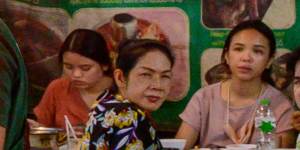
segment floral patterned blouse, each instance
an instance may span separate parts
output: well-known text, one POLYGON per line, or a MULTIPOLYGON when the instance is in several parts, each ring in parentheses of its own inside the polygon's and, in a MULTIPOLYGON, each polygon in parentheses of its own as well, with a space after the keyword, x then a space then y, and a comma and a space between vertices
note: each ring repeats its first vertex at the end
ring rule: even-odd
POLYGON ((161 143, 160 143, 155 130, 147 119, 144 111, 140 109, 135 105, 131 103, 127 100, 117 100, 113 94, 107 90, 100 97, 99 102, 92 111, 89 115, 90 117, 85 130, 85 135, 84 135, 80 144, 80 150, 105 150, 109 149, 114 150, 120 149, 133 150, 143 150, 141 149, 151 150, 162 149, 161 143))

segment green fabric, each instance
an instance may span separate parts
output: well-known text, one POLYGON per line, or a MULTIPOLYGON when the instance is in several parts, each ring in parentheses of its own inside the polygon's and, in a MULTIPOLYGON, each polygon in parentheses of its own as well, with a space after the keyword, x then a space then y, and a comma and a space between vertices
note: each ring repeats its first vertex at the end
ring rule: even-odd
POLYGON ((28 83, 25 67, 24 61, 22 57, 18 46, 12 34, 9 29, 0 18, 0 35, 9 45, 12 49, 7 48, 4 43, 0 43, 0 125, 6 128, 5 150, 20 150, 24 149, 24 136, 25 122, 27 114, 27 109, 28 105, 27 98, 27 89, 28 83))

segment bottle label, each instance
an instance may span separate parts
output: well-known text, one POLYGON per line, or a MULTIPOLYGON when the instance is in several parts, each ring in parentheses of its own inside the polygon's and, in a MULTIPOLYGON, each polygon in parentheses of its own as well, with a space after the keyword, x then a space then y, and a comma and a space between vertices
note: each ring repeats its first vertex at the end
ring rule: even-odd
POLYGON ((261 119, 258 125, 258 126, 261 130, 261 131, 265 133, 270 132, 271 132, 276 128, 275 119, 276 118, 270 117, 265 117, 261 119))

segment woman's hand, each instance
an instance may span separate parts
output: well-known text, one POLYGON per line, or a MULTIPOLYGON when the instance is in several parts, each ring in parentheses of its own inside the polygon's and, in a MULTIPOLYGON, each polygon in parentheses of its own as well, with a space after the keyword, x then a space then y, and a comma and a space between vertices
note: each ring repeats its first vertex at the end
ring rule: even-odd
POLYGON ((197 140, 199 132, 197 131, 188 124, 183 121, 181 124, 181 125, 177 133, 175 138, 178 139, 186 139, 186 141, 185 148, 183 149, 187 150, 191 149, 195 144, 197 140))
POLYGON ((30 129, 33 128, 39 127, 43 126, 43 125, 36 121, 31 119, 27 119, 27 121, 29 125, 30 129))
POLYGON ((278 148, 295 148, 297 136, 298 133, 295 130, 291 129, 293 130, 289 130, 278 134, 278 139, 277 143, 278 148))
POLYGON ((293 123, 291 123, 294 129, 297 129, 295 130, 300 131, 300 111, 295 111, 294 113, 293 111, 291 122, 293 123))

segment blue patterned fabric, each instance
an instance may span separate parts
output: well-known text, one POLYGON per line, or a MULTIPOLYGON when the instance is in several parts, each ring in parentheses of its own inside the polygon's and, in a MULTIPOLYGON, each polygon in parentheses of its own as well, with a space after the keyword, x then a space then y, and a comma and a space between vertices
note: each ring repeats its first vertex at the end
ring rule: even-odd
POLYGON ((115 150, 119 149, 134 150, 138 150, 147 149, 151 150, 162 149, 161 145, 157 136, 155 130, 148 120, 144 111, 128 101, 129 100, 117 100, 114 95, 107 90, 100 97, 99 102, 90 114, 89 120, 87 124, 86 130, 81 142, 80 149, 85 150, 104 150, 108 149, 115 150))

